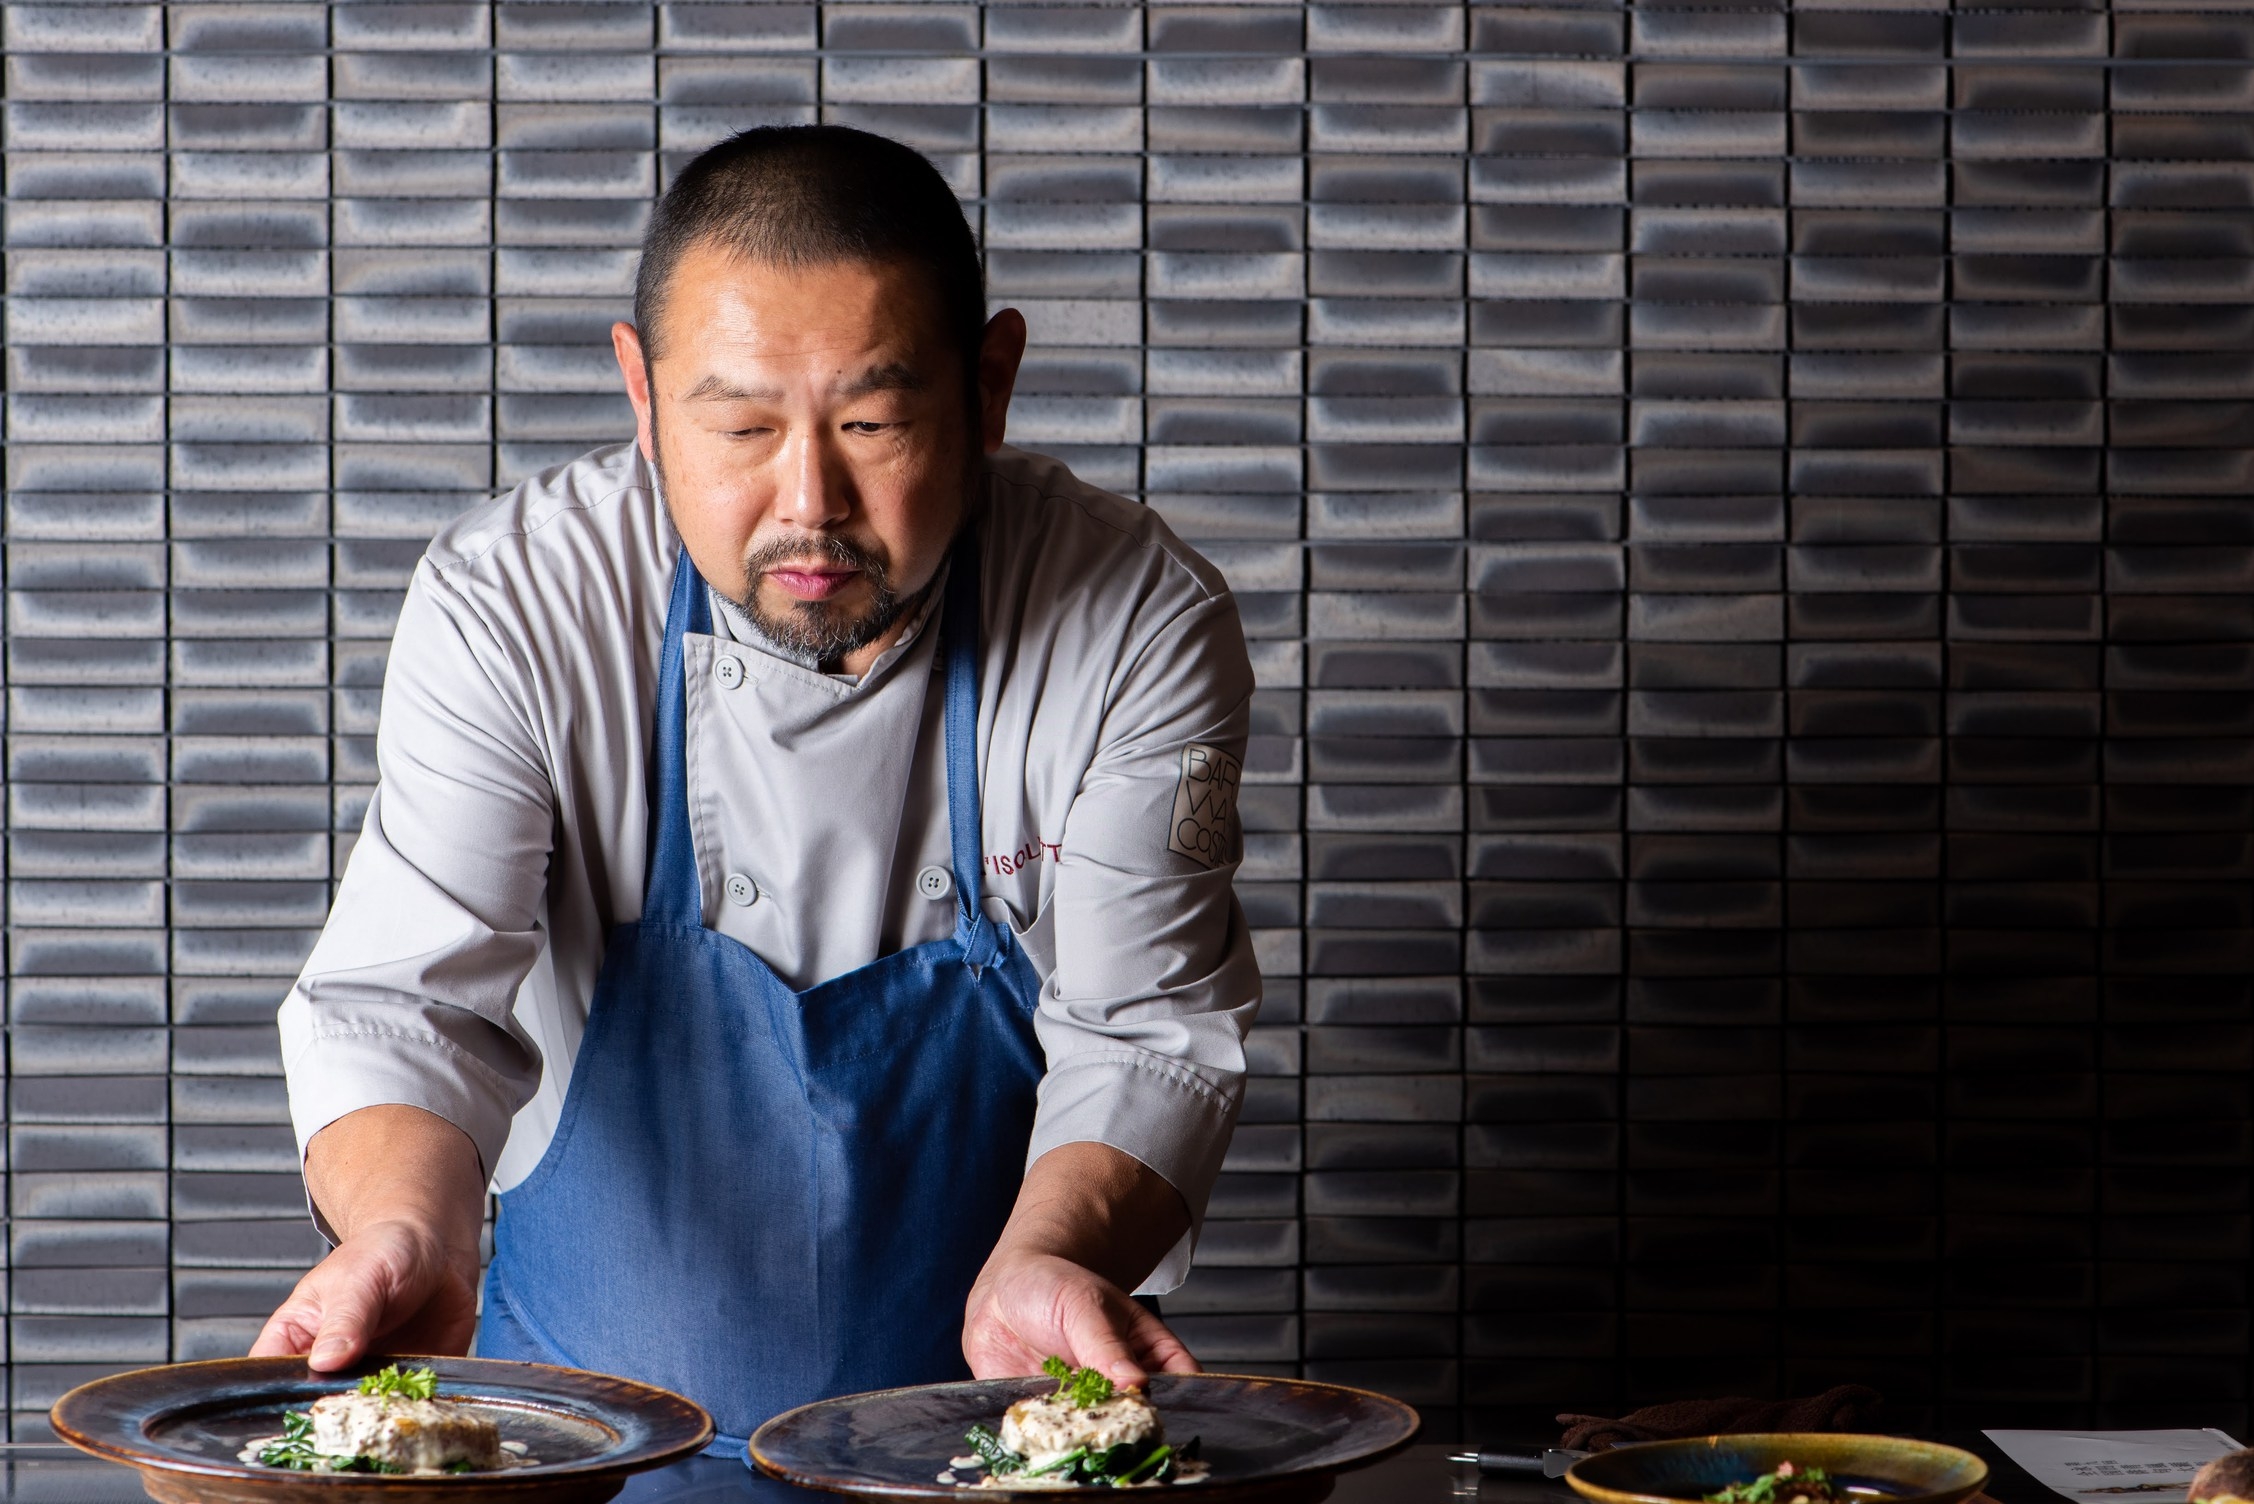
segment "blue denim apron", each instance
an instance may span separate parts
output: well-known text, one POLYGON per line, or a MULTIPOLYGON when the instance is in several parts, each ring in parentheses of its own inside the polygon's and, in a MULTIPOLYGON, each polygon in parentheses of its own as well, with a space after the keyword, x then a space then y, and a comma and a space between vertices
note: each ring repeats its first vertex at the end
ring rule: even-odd
MULTIPOLYGON (((642 918, 612 931, 559 1123, 541 1164, 501 1200, 477 1346, 480 1355, 557 1363, 621 1374, 691 1395, 716 1418, 715 1454, 739 1454, 760 1422, 822 1396, 968 1376, 959 1346, 966 1293, 1005 1223, 1021 1180, 1043 1060, 1031 1022, 1041 983, 1007 929, 981 912, 977 756, 979 598, 976 537, 956 548, 944 605, 946 765, 955 931, 795 993, 747 946, 705 928, 689 822, 684 757, 684 633, 712 631, 706 588, 684 549, 676 569, 662 653, 652 756, 653 843, 642 918)), ((836 798, 856 798, 851 769, 838 769, 836 798)))

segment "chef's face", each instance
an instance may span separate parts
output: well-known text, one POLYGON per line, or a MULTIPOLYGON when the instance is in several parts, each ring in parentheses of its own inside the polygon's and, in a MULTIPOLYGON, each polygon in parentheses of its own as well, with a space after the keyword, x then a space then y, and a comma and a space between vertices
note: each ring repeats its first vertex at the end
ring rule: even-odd
POLYGON ((613 326, 614 348, 638 422, 640 447, 659 472, 672 519, 701 575, 779 643, 859 673, 897 636, 901 618, 926 592, 962 522, 982 459, 1003 440, 1007 404, 1025 342, 1024 320, 1012 309, 989 320, 977 358, 977 391, 972 391, 926 273, 905 264, 849 262, 795 268, 756 263, 706 242, 682 254, 669 283, 657 356, 649 362, 632 324, 613 326))

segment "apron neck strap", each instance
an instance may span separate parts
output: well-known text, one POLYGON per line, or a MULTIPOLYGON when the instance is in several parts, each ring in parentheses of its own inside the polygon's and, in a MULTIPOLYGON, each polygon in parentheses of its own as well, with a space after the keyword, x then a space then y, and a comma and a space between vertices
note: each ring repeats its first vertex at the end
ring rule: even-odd
MULTIPOLYGON (((962 533, 954 547, 943 609, 946 674, 944 722, 951 857, 958 911, 956 933, 974 970, 992 964, 1002 953, 1001 929, 980 908, 981 822, 977 728, 980 693, 980 568, 976 529, 962 533)), ((649 762, 648 805, 652 817, 642 922, 694 927, 702 925, 702 901, 688 811, 686 780, 684 634, 711 635, 712 623, 706 586, 684 546, 679 552, 666 619, 649 762)))
POLYGON ((702 924, 702 903, 688 813, 685 762, 685 705, 684 634, 711 634, 710 604, 705 586, 684 545, 679 552, 666 619, 649 762, 648 808, 652 818, 642 922, 694 927, 702 924))
POLYGON ((977 738, 980 691, 980 633, 982 604, 979 538, 974 524, 960 534, 953 548, 945 599, 943 629, 946 652, 945 746, 951 858, 958 913, 956 933, 965 950, 965 961, 975 972, 995 962, 1002 951, 1001 930, 984 912, 980 902, 982 868, 980 783, 977 738))

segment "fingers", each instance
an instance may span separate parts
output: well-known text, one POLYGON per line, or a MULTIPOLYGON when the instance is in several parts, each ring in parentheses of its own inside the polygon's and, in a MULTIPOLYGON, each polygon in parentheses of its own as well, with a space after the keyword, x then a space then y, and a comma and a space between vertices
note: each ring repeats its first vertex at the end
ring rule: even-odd
POLYGON ((308 1367, 316 1371, 334 1370, 348 1366, 366 1349, 373 1326, 369 1304, 345 1298, 324 1309, 322 1320, 307 1356, 308 1367))
POLYGON ((1141 1386, 1148 1378, 1127 1338, 1134 1317, 1148 1314, 1106 1281, 1083 1271, 1084 1280, 1066 1288, 1059 1303, 1060 1325, 1066 1344, 1066 1356, 1077 1366, 1096 1368, 1120 1387, 1141 1386))
POLYGON ((250 1352, 250 1357, 308 1355, 308 1366, 316 1371, 340 1368, 354 1360, 365 1347, 369 1326, 368 1312, 375 1305, 358 1292, 349 1278, 339 1279, 326 1261, 305 1277, 287 1301, 267 1320, 250 1352))
POLYGON ((1127 1340, 1144 1367, 1160 1372, 1175 1374, 1193 1374, 1202 1372, 1202 1367, 1181 1341, 1160 1318, 1141 1305, 1130 1301, 1127 1340))
POLYGON ((382 1261, 356 1255, 359 1251, 341 1247, 317 1272, 326 1274, 318 1322, 308 1353, 308 1366, 317 1371, 340 1369, 358 1358, 382 1328, 381 1318, 392 1294, 392 1283, 382 1261))
POLYGON ((257 1357, 298 1355, 309 1350, 319 1325, 320 1313, 318 1295, 308 1290, 310 1275, 301 1280, 288 1299, 267 1320, 250 1350, 250 1356, 257 1357))
POLYGON ((345 1242, 308 1273, 265 1325, 253 1350, 254 1355, 306 1354, 309 1367, 316 1371, 334 1370, 350 1364, 367 1351, 372 1341, 424 1303, 431 1291, 405 1289, 413 1262, 381 1232, 345 1242))

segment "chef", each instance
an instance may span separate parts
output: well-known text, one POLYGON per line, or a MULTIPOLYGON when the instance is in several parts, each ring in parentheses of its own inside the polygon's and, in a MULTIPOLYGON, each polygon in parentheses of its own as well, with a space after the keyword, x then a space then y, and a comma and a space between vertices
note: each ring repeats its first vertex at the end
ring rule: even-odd
POLYGON ((750 130, 698 156, 655 208, 628 323, 612 331, 638 437, 543 473, 442 529, 412 578, 389 659, 372 800, 325 929, 279 1015, 290 1102, 314 1214, 334 1248, 269 1319, 254 1349, 334 1370, 378 1350, 478 1353, 612 1371, 686 1392, 712 1410, 728 1452, 771 1414, 824 1395, 959 1377, 1032 1373, 1051 1352, 1125 1382, 1197 1366, 1142 1295, 1179 1284, 1238 1109, 1259 973, 1230 882, 1242 847, 1235 805, 1253 683, 1235 605, 1220 575, 1148 512, 1002 442, 1027 328, 1015 310, 987 317, 977 247, 948 185, 922 156, 882 137, 828 126, 750 130), (479 1228, 488 1184, 500 1191, 491 1265, 479 1287, 479 1228))

